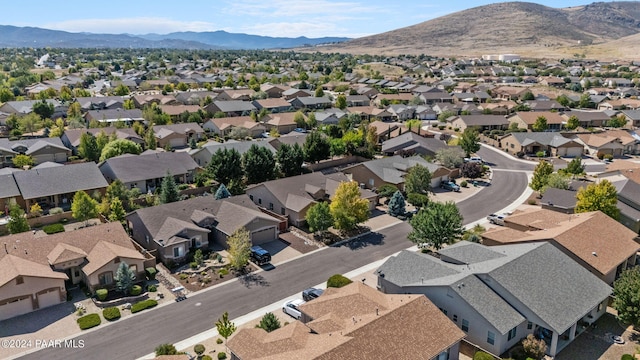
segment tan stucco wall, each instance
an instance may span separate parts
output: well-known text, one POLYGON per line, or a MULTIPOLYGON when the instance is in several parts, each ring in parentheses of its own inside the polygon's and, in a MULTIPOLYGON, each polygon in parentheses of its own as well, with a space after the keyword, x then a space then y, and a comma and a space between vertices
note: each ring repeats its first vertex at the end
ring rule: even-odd
POLYGON ((64 291, 65 287, 63 279, 23 276, 24 283, 16 286, 16 279, 13 279, 6 284, 0 287, 0 304, 6 299, 27 295, 32 295, 32 299, 36 300, 36 294, 41 291, 51 288, 57 287, 64 291))

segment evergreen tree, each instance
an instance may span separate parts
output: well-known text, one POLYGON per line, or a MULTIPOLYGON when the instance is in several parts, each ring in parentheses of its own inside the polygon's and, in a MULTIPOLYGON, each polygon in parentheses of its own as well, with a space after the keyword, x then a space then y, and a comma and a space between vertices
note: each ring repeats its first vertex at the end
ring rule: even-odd
POLYGON ((391 198, 388 205, 388 212, 390 215, 395 217, 403 215, 407 212, 405 208, 406 205, 404 197, 400 191, 396 191, 391 198))
POLYGON ((282 144, 278 150, 276 154, 276 160, 279 168, 284 177, 288 177, 298 175, 302 173, 302 167, 304 160, 304 155, 301 147, 295 142, 293 146, 286 144, 282 144))
POLYGON ((253 184, 275 179, 276 163, 272 152, 265 147, 252 144, 248 151, 243 155, 242 162, 248 184, 253 184))
POLYGON ((154 131, 153 126, 149 126, 149 127, 144 137, 145 145, 147 149, 154 150, 157 148, 157 139, 154 131))
POLYGON ((260 323, 255 327, 265 330, 266 332, 270 332, 275 330, 281 327, 281 325, 278 319, 273 313, 269 312, 262 317, 260 323))
POLYGON ((79 155, 89 161, 97 162, 100 157, 100 151, 98 147, 97 140, 94 136, 89 133, 83 133, 80 138, 80 142, 77 149, 79 155))
POLYGON ((303 146, 304 154, 307 161, 311 162, 316 163, 321 160, 328 159, 330 156, 330 145, 329 140, 318 131, 312 131, 307 137, 303 146))
POLYGON ((218 149, 213 155, 207 167, 207 171, 211 177, 220 183, 228 184, 230 187, 232 179, 235 183, 241 182, 243 176, 242 159, 240 154, 237 150, 232 148, 230 149, 225 148, 223 149, 218 149))
POLYGON ((216 200, 222 199, 226 198, 231 197, 231 193, 228 190, 224 184, 220 184, 220 185, 216 191, 214 196, 216 200))
POLYGON ((126 262, 122 261, 118 267, 114 278, 116 282, 116 290, 123 292, 126 296, 133 285, 136 278, 135 272, 129 266, 126 262))
POLYGON ((175 182, 174 178, 168 171, 166 175, 163 179, 160 190, 160 203, 164 204, 174 202, 179 200, 178 188, 175 182))
POLYGON ((110 221, 116 221, 123 222, 126 214, 123 205, 121 201, 118 197, 111 199, 109 218, 110 221))

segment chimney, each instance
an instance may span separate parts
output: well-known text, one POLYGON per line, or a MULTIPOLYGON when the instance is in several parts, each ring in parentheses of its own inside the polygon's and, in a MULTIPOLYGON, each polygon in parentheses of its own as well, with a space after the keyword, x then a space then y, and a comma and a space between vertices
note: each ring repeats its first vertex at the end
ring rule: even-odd
POLYGON ((4 245, 5 251, 8 255, 8 252, 7 243, 5 242, 4 245))

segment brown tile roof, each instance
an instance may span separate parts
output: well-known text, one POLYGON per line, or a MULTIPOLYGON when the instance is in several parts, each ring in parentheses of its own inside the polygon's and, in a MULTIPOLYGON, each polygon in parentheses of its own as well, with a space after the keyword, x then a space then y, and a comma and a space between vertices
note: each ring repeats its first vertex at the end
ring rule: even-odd
POLYGON ((618 138, 616 137, 603 134, 578 134, 577 137, 583 141, 587 145, 591 147, 598 148, 604 145, 618 140, 618 138))
POLYGON ((198 112, 199 109, 200 111, 200 106, 196 105, 160 105, 161 110, 165 113, 171 116, 177 116, 185 112, 193 113, 198 112))
POLYGON ((563 117, 558 113, 554 112, 541 111, 539 112, 518 112, 515 114, 527 124, 531 125, 535 124, 537 118, 542 116, 546 118, 548 124, 561 124, 565 121, 563 117))
POLYGON ((81 249, 71 245, 63 243, 58 243, 54 248, 47 256, 48 262, 52 265, 82 258, 86 257, 87 253, 81 249))
POLYGON ((262 124, 256 122, 249 116, 237 116, 239 117, 234 117, 214 118, 208 121, 213 122, 220 130, 224 130, 230 127, 238 127, 242 128, 251 129, 262 124))
POLYGON ((27 259, 12 255, 7 255, 0 258, 0 287, 19 276, 55 278, 67 280, 68 278, 66 274, 54 271, 47 265, 36 263, 27 259))
POLYGON ((269 108, 272 107, 291 107, 291 105, 289 102, 282 98, 266 98, 268 99, 264 99, 256 100, 256 103, 260 104, 261 107, 269 108))
MULTIPOLYGON (((276 126, 292 125, 296 124, 294 120, 295 113, 289 112, 291 113, 284 113, 272 114, 268 115, 266 123, 276 126)), ((306 120, 306 115, 305 118, 306 120)))

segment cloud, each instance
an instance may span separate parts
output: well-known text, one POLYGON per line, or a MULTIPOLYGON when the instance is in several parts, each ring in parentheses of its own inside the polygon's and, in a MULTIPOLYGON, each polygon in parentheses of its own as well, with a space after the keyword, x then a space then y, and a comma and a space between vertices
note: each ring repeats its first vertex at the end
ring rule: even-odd
POLYGON ((212 31, 219 30, 219 26, 210 22, 198 21, 180 21, 159 17, 135 17, 133 18, 90 19, 85 19, 71 20, 46 24, 41 27, 52 29, 74 32, 82 32, 103 33, 116 34, 120 33, 139 34, 155 33, 164 34, 179 31, 212 31))
POLYGON ((233 15, 246 16, 267 17, 271 18, 278 17, 284 18, 305 17, 316 17, 324 20, 338 18, 353 19, 362 18, 362 14, 375 13, 384 13, 385 9, 372 5, 366 5, 360 2, 354 1, 309 0, 303 1, 277 0, 265 1, 261 0, 235 0, 221 11, 233 15))
POLYGON ((292 37, 305 36, 310 38, 327 37, 352 37, 352 38, 365 36, 371 34, 361 33, 349 33, 350 29, 344 28, 332 23, 324 22, 280 22, 262 23, 244 27, 224 30, 231 32, 239 32, 251 34, 258 34, 266 36, 279 37, 292 37))

